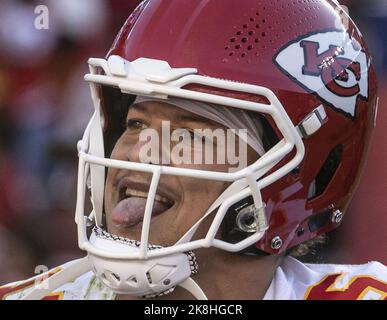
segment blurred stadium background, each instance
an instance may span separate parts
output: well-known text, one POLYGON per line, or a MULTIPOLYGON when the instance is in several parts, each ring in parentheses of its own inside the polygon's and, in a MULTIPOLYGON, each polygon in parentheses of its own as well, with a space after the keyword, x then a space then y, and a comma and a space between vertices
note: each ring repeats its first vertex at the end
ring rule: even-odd
MULTIPOLYGON (((83 255, 77 247, 76 230, 74 219, 77 161, 76 144, 92 111, 88 85, 83 80, 83 75, 88 71, 86 63, 88 57, 104 57, 121 25, 140 0, 0 0, 0 284, 33 276, 36 265, 45 265, 50 268, 83 255), (36 16, 33 9, 41 3, 49 7, 49 30, 37 30, 33 27, 36 16)), ((387 183, 387 149, 384 130, 387 120, 379 124, 376 134, 378 143, 372 143, 370 154, 379 164, 369 161, 364 178, 350 210, 369 215, 373 219, 365 221, 359 219, 351 223, 365 235, 355 243, 349 226, 333 235, 331 244, 340 243, 335 247, 324 249, 332 262, 358 263, 370 259, 387 262, 386 218, 382 224, 378 219, 387 212, 387 183), (369 244, 378 252, 379 256, 372 257, 369 244)), ((387 0, 340 0, 349 7, 351 15, 367 39, 376 62, 381 94, 380 111, 382 118, 387 101, 387 0)))

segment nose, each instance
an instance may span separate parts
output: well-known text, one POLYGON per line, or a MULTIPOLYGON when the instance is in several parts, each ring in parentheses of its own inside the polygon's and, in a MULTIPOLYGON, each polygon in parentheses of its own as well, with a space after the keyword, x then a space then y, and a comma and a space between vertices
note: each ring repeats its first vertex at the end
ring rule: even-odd
POLYGON ((141 131, 141 133, 131 140, 125 145, 126 151, 126 157, 128 161, 150 164, 155 164, 159 165, 164 164, 169 164, 164 160, 167 159, 170 152, 169 139, 169 132, 166 132, 162 125, 159 125, 150 127, 145 129, 141 131))

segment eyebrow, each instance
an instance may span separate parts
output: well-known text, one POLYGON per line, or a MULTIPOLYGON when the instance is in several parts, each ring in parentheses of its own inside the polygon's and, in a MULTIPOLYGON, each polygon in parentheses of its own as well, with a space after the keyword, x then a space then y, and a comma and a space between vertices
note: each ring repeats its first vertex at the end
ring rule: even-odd
MULTIPOLYGON (((176 121, 183 122, 193 122, 205 124, 213 126, 219 125, 221 125, 209 119, 200 116, 195 114, 191 114, 189 115, 179 115, 176 117, 176 121)), ((150 112, 147 106, 143 104, 139 103, 130 106, 130 108, 137 110, 135 111, 143 112, 149 114, 150 112)), ((174 106, 178 109, 180 107, 174 106)), ((184 110, 186 109, 182 109, 180 110, 184 110)))

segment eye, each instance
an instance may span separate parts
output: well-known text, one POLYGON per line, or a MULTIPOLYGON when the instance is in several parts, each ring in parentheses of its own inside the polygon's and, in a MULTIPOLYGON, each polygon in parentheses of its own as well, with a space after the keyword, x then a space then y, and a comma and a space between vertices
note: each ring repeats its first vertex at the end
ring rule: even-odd
POLYGON ((137 119, 128 119, 126 123, 126 129, 130 131, 137 131, 145 129, 147 127, 145 123, 141 120, 137 119))

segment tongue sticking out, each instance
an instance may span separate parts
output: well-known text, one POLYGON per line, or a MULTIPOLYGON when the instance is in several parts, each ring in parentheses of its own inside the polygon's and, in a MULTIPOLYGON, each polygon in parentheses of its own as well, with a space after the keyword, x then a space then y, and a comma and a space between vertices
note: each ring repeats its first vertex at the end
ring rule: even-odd
MULTIPOLYGON (((113 222, 119 225, 123 225, 129 227, 133 226, 137 224, 143 220, 145 209, 147 199, 140 197, 130 197, 119 202, 112 212, 112 218, 113 222)), ((168 206, 158 201, 154 201, 152 213, 153 217, 167 210, 168 206)))

